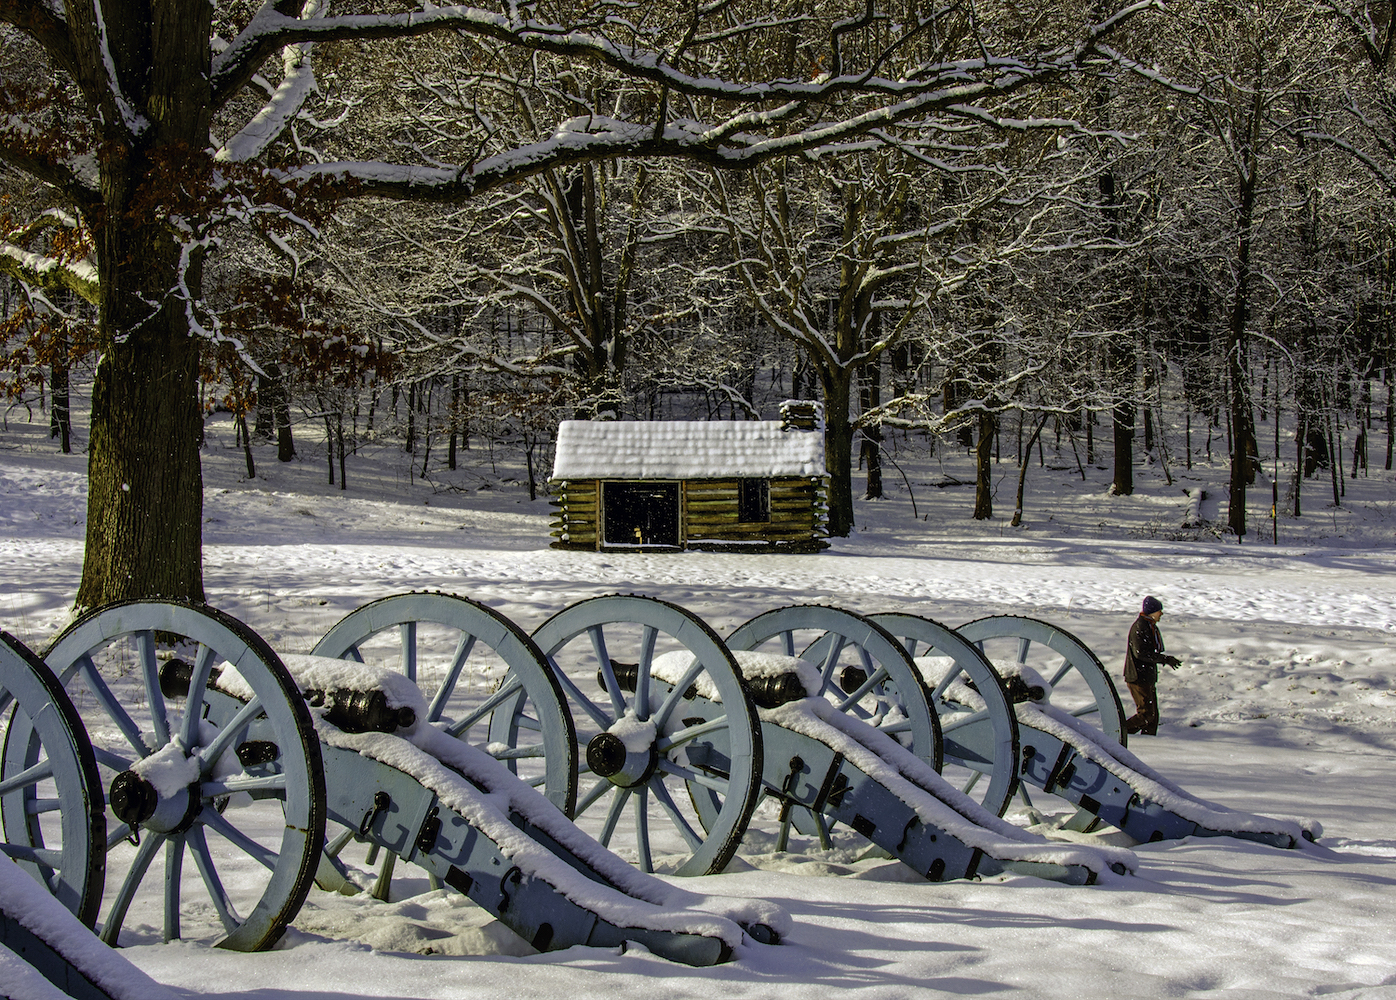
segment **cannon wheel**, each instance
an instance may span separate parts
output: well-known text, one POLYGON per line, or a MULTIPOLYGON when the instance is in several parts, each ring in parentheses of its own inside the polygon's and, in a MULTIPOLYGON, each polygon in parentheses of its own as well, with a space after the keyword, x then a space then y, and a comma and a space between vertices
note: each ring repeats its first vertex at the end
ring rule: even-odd
MULTIPOLYGON (((354 610, 329 630, 312 651, 313 655, 372 662, 385 660, 422 687, 429 706, 427 719, 458 739, 473 743, 500 758, 516 774, 525 761, 524 779, 567 814, 575 807, 577 780, 577 747, 573 723, 561 689, 540 650, 525 631, 501 613, 467 598, 441 593, 409 593, 383 598, 354 610), (488 694, 471 693, 471 664, 500 669, 497 688, 488 694), (433 657, 433 650, 439 647, 450 651, 433 657)), ((374 894, 387 900, 395 857, 386 855, 374 894)), ((342 834, 330 841, 326 854, 335 858, 350 838, 342 834)), ((322 887, 329 874, 322 871, 322 887)))
POLYGON ((556 614, 532 633, 567 695, 583 752, 579 766, 584 780, 572 818, 580 822, 603 815, 597 839, 609 846, 629 805, 639 868, 653 872, 657 848, 674 858, 673 875, 700 875, 721 872, 734 855, 761 794, 762 746, 756 711, 734 658, 717 634, 697 616, 673 604, 646 597, 613 595, 584 600, 556 614), (716 817, 706 828, 682 808, 672 791, 680 787, 703 799, 702 806, 716 817), (670 683, 652 672, 657 657, 672 652, 681 660, 670 683), (599 691, 595 700, 585 690, 599 691))
MULTIPOLYGON (((1048 703, 1098 727, 1109 737, 1122 745, 1127 741, 1124 711, 1112 679, 1090 648, 1069 632, 1039 620, 1015 616, 992 616, 967 623, 956 631, 976 645, 992 663, 1012 667, 1031 666, 1052 686, 1048 703)), ((1096 815, 1082 807, 1062 825, 1066 829, 1089 833, 1101 823, 1096 815)), ((1031 815, 1036 813, 1025 786, 1020 782, 1020 794, 1031 815)))
POLYGON ((1019 616, 992 616, 967 623, 956 629, 963 637, 976 645, 993 664, 1002 662, 1033 666, 1053 688, 1049 703, 1095 725, 1111 738, 1124 746, 1127 742, 1124 711, 1114 684, 1104 666, 1087 645, 1067 631, 1044 621, 1019 616))
MULTIPOLYGON (((867 618, 842 609, 816 605, 796 605, 765 612, 736 628, 727 638, 729 649, 757 650, 776 639, 779 647, 770 651, 809 660, 820 670, 821 687, 816 696, 831 700, 840 711, 871 724, 941 771, 943 746, 938 717, 929 708, 927 693, 909 656, 892 635, 867 618)), ((774 849, 786 851, 792 822, 802 833, 816 835, 822 848, 834 846, 823 816, 805 809, 784 810, 774 849)))
POLYGON ((543 768, 540 774, 525 778, 562 810, 569 813, 575 804, 577 749, 573 724, 561 688, 536 644, 522 628, 495 610, 466 598, 442 593, 410 593, 383 598, 355 610, 330 629, 313 650, 313 655, 363 660, 371 651, 364 646, 372 637, 393 629, 399 639, 394 650, 397 668, 422 686, 429 705, 427 720, 439 724, 454 737, 487 747, 517 773, 519 760, 534 760, 543 768), (491 653, 501 661, 509 679, 485 697, 463 697, 470 684, 467 669, 473 656, 481 658, 491 653), (453 652, 428 677, 418 626, 424 624, 440 625, 452 631, 453 652))
POLYGON ((822 686, 818 696, 831 698, 841 711, 874 725, 940 771, 942 760, 942 739, 938 717, 930 711, 921 677, 906 651, 891 633, 871 619, 843 609, 816 605, 788 606, 763 613, 735 629, 727 639, 730 650, 757 650, 772 639, 779 639, 781 653, 813 661, 821 670, 822 686), (838 674, 848 666, 857 666, 856 682, 842 683, 838 674), (857 664, 841 663, 845 654, 852 654, 857 664))
POLYGON ((89 928, 95 923, 105 881, 106 827, 103 795, 91 743, 76 710, 54 675, 34 653, 7 633, 0 632, 0 717, 8 710, 10 718, 0 756, 0 822, 5 838, 0 849, 43 883, 67 909, 89 928))
POLYGON ((323 842, 326 808, 320 747, 306 705, 281 660, 255 632, 234 618, 208 607, 172 601, 131 601, 95 609, 76 620, 55 641, 44 658, 72 700, 91 738, 99 772, 107 783, 177 740, 191 753, 171 751, 153 766, 168 789, 173 774, 197 776, 181 789, 159 791, 162 804, 188 802, 182 819, 109 823, 105 845, 109 871, 114 853, 127 854, 115 893, 109 885, 102 904, 102 939, 113 946, 133 903, 154 923, 161 907, 165 940, 181 938, 184 895, 192 890, 216 914, 222 933, 217 945, 248 952, 272 946, 299 909, 311 886, 323 842), (161 688, 161 660, 187 656, 192 666, 187 687, 167 696, 161 688), (164 855, 163 876, 146 880, 159 853, 164 855), (185 854, 192 858, 197 875, 186 872, 185 854), (222 670, 216 687, 211 681, 215 668, 222 670))
POLYGON ((954 630, 930 619, 905 613, 884 613, 868 617, 896 637, 911 658, 936 654, 950 658, 954 664, 940 677, 927 679, 931 703, 940 719, 946 763, 968 768, 973 772, 962 790, 977 799, 985 808, 1001 816, 1006 811, 1018 786, 1019 738, 1016 716, 1004 683, 980 650, 954 630), (982 704, 961 702, 959 690, 971 686, 982 704))

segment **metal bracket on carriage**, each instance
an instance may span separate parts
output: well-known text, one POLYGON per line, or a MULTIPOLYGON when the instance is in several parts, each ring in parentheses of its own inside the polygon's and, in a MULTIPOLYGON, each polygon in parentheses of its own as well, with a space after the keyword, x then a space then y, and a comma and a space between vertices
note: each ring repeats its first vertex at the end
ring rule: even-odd
MULTIPOLYGON (((578 944, 608 947, 635 940, 657 954, 692 966, 726 962, 746 935, 759 943, 775 943, 790 930, 790 916, 771 902, 706 896, 679 889, 635 869, 579 830, 544 796, 487 753, 428 724, 413 724, 395 733, 371 730, 345 732, 324 712, 316 724, 322 744, 329 818, 357 830, 362 838, 417 865, 475 901, 540 950, 556 950, 578 944)), ((285 662, 302 689, 382 692, 389 712, 411 712, 413 720, 428 718, 421 690, 401 674, 351 661, 286 655, 285 662)))
POLYGON ((1322 829, 1318 822, 1276 818, 1234 810, 1193 796, 1154 770, 1110 737, 1046 702, 1029 702, 1015 705, 1022 743, 1021 779, 1070 802, 1143 843, 1194 836, 1231 836, 1287 849, 1320 837, 1322 829))
MULTIPOLYGON (((1135 869, 1137 860, 1129 850, 1054 842, 1014 827, 950 785, 930 765, 875 728, 838 710, 823 698, 810 696, 821 688, 818 668, 810 662, 781 654, 732 650, 760 712, 765 765, 762 778, 767 794, 779 799, 785 808, 799 806, 847 825, 933 882, 1009 871, 1074 884, 1093 884, 1106 870, 1121 874, 1135 869)), ((683 674, 691 657, 679 651, 655 658, 652 674, 671 683, 683 674)), ((698 691, 697 696, 712 699, 716 692, 698 691)))

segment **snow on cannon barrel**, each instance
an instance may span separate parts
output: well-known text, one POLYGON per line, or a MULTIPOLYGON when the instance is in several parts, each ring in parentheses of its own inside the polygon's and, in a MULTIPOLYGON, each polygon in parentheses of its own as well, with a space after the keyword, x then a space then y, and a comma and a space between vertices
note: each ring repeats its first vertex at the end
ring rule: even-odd
POLYGON ((503 763, 438 727, 414 682, 401 674, 348 660, 290 656, 295 673, 246 625, 204 606, 145 600, 93 610, 58 637, 45 664, 12 655, 0 657, 5 700, 22 690, 25 708, 10 717, 0 791, 42 822, 7 823, 5 853, 30 867, 63 903, 99 925, 104 941, 114 944, 127 917, 164 928, 166 940, 186 936, 245 951, 270 946, 298 911, 317 873, 335 872, 322 850, 327 817, 353 830, 353 836, 410 859, 479 903, 541 950, 639 941, 657 955, 697 966, 724 961, 747 939, 775 942, 788 930, 789 916, 771 903, 696 896, 640 874, 579 832, 548 799, 503 763), (108 833, 87 821, 81 795, 51 796, 48 783, 68 780, 69 760, 82 761, 84 747, 100 774, 86 782, 101 817, 103 782, 117 826, 108 833), (36 696, 67 705, 66 685, 80 695, 89 719, 33 708, 36 696), (117 875, 116 892, 103 892, 103 867, 117 875), (146 878, 162 848, 164 878, 146 878), (52 682, 31 698, 32 676, 52 682))
POLYGON ((554 805, 492 755, 426 722, 430 711, 417 686, 402 674, 345 660, 294 656, 286 658, 299 683, 315 689, 383 693, 389 710, 382 718, 411 718, 410 724, 387 731, 366 727, 355 733, 331 724, 327 712, 315 721, 325 761, 329 817, 402 859, 421 866, 445 884, 464 893, 542 951, 579 945, 612 946, 633 940, 664 957, 694 966, 727 961, 748 932, 755 941, 774 942, 788 930, 789 918, 773 904, 697 896, 637 871, 578 830, 554 805))
MULTIPOLYGON (((767 795, 781 802, 781 846, 796 816, 807 815, 827 847, 829 821, 848 827, 933 882, 1010 871, 1075 884, 1092 884, 1107 870, 1120 874, 1135 868, 1136 860, 1130 851, 1049 841, 1010 825, 939 775, 943 738, 911 660, 892 634, 872 620, 837 608, 798 605, 768 612, 737 628, 727 640, 750 685, 778 696, 758 703, 766 764, 762 780, 767 795), (916 738, 918 720, 928 720, 931 744, 916 738), (783 651, 801 647, 802 659, 783 651)), ((671 674, 680 664, 656 661, 656 673, 671 674)))
MULTIPOLYGON (((1275 818, 1238 811, 1194 796, 1149 767, 1125 747, 1124 715, 1114 683, 1096 656, 1083 642, 1063 629, 1038 620, 1013 616, 993 616, 965 624, 956 631, 988 656, 1012 694, 1021 743, 1019 774, 1021 782, 1056 796, 1078 808, 1065 827, 1087 832, 1102 822, 1118 828, 1142 843, 1194 836, 1229 836, 1288 849, 1318 837, 1322 828, 1315 822, 1275 818)), ((1022 789, 1023 800, 1032 808, 1031 797, 1022 789)))

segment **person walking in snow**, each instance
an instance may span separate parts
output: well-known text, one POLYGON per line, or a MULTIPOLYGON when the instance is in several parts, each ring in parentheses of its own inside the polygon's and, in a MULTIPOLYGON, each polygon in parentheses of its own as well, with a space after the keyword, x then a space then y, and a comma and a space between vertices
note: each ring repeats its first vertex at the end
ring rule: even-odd
POLYGON ((1136 707, 1136 713, 1126 721, 1126 731, 1131 734, 1156 735, 1159 722, 1159 712, 1157 696, 1158 665, 1165 664, 1176 670, 1181 661, 1177 657, 1165 654, 1163 638, 1157 624, 1163 613, 1162 603, 1154 596, 1146 596, 1143 600, 1140 614, 1130 628, 1125 656, 1124 677, 1136 707))

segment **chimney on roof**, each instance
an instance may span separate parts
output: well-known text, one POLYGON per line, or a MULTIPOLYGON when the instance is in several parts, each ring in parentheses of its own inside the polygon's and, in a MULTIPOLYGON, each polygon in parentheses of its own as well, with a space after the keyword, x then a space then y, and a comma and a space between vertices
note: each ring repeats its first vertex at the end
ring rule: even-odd
POLYGON ((798 430, 803 431, 814 431, 823 429, 822 404, 811 400, 788 400, 781 403, 780 408, 781 427, 782 431, 798 430))

